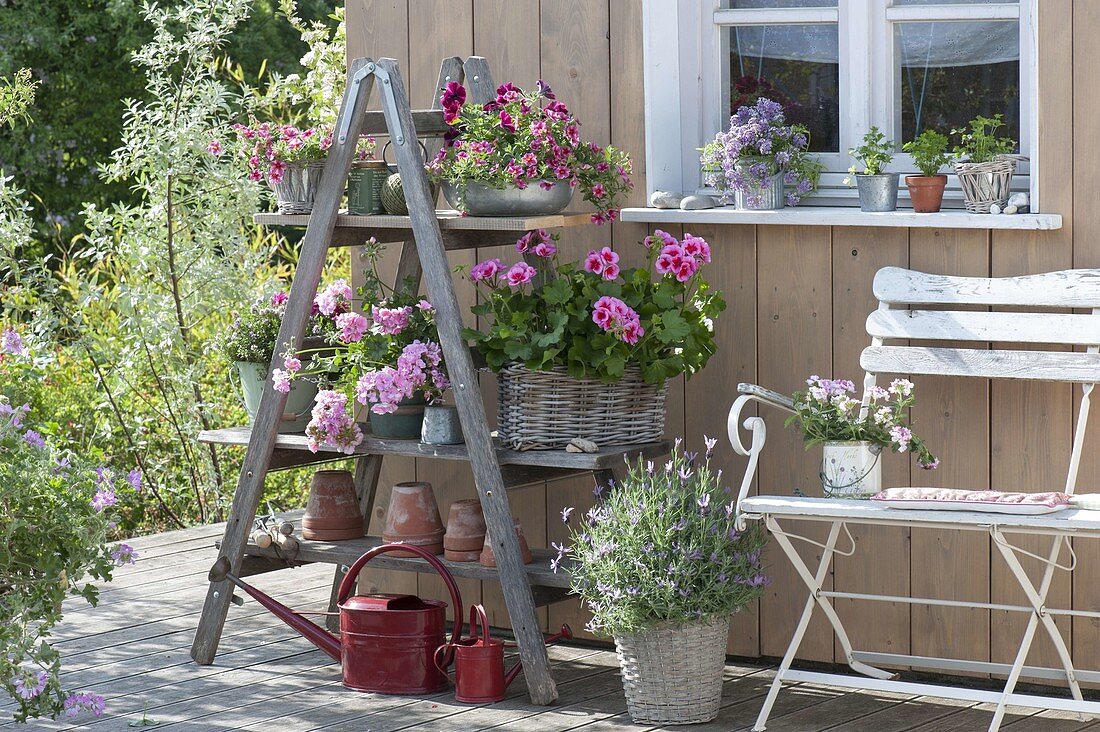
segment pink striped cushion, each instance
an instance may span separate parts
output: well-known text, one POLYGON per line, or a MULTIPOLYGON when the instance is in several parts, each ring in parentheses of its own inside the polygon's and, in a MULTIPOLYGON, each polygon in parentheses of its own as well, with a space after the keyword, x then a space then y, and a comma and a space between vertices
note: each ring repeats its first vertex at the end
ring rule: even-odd
POLYGON ((979 511, 1018 512, 1023 513, 1052 511, 1067 507, 1072 500, 1068 494, 1057 492, 1025 493, 1019 492, 975 491, 956 489, 921 487, 888 488, 870 498, 888 504, 905 504, 905 508, 952 508, 979 511))

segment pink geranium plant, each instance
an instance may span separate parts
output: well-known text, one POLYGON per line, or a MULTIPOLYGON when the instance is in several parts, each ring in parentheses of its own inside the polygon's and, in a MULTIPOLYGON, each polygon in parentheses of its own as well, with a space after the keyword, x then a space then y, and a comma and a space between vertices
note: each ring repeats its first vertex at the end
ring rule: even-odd
POLYGON ((349 454, 364 438, 355 418, 355 402, 377 415, 396 412, 401 402, 421 398, 437 402, 450 387, 435 326, 435 310, 431 303, 410 292, 410 286, 395 290, 384 285, 377 272, 376 261, 381 249, 372 242, 366 248, 366 282, 359 291, 363 312, 354 312, 351 307, 352 289, 342 280, 317 294, 314 309, 332 317, 335 325, 322 347, 311 349, 285 349, 283 368, 273 371, 273 384, 278 391, 289 391, 292 380, 309 375, 329 380, 329 388, 320 390, 306 433, 312 451, 328 446, 349 454), (303 368, 302 361, 310 357, 310 368, 303 368))
POLYGON ((453 127, 446 137, 446 144, 427 168, 434 179, 450 182, 460 190, 469 182, 479 182, 494 188, 541 186, 548 189, 559 181, 580 189, 585 199, 597 209, 592 218, 595 223, 611 222, 617 217, 617 202, 620 196, 632 188, 630 159, 625 153, 610 146, 604 147, 581 139, 579 122, 541 79, 534 92, 526 92, 509 82, 498 87, 496 98, 485 105, 468 103, 466 89, 456 82, 447 83, 440 99, 445 121, 453 127))
POLYGON ((681 240, 660 229, 643 241, 644 267, 628 268, 618 252, 607 246, 591 250, 580 262, 559 262, 556 238, 541 229, 525 233, 516 243, 517 251, 531 258, 508 266, 496 258, 480 262, 469 270, 468 275, 485 297, 472 311, 491 320, 484 330, 467 329, 464 334, 476 345, 490 367, 496 370, 516 361, 535 371, 564 366, 575 378, 594 377, 610 383, 621 378, 629 365, 639 367, 645 381, 656 383, 684 372, 689 376, 704 367, 715 350, 714 321, 726 306, 720 292, 712 290, 702 276, 702 270, 712 259, 708 242, 687 233, 681 240), (548 276, 540 278, 531 262, 540 263, 548 276))
MULTIPOLYGON (((257 182, 265 180, 272 185, 281 182, 289 164, 324 160, 332 143, 332 128, 328 126, 311 127, 302 129, 292 125, 280 125, 267 122, 258 124, 254 119, 250 125, 234 124, 231 129, 235 133, 237 154, 247 161, 250 179, 257 182)), ((360 138, 357 148, 357 159, 364 160, 372 158, 377 145, 373 137, 365 136, 360 138)), ((207 151, 216 156, 224 155, 225 147, 219 139, 213 139, 207 147, 207 151)))

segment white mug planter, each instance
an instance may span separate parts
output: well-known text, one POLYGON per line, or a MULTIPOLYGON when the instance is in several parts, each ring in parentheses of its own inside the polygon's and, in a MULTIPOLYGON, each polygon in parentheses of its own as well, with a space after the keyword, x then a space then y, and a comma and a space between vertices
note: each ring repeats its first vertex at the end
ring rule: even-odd
POLYGON ((867 498, 881 491, 881 447, 868 442, 848 441, 839 441, 823 443, 823 457, 820 475, 825 496, 831 498, 867 498))

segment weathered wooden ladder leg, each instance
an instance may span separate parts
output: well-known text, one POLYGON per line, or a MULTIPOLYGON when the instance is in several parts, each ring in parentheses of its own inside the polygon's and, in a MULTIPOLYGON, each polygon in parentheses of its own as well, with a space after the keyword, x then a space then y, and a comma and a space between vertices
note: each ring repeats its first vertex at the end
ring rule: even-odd
MULTIPOLYGON (((416 141, 416 133, 407 95, 396 61, 383 58, 379 63, 383 107, 395 151, 416 243, 430 298, 437 311, 436 323, 465 437, 475 481, 496 555, 501 586, 520 651, 531 700, 537 704, 549 704, 557 698, 532 592, 521 558, 511 512, 472 359, 461 333, 462 319, 428 182, 416 141)), ((484 80, 485 74, 473 73, 468 61, 464 72, 468 82, 484 80)))
MULTIPOLYGON (((320 282, 339 207, 356 148, 374 78, 370 73, 359 73, 375 67, 369 59, 358 59, 350 65, 349 77, 340 112, 341 127, 346 130, 345 140, 335 140, 329 151, 312 215, 301 244, 301 254, 293 280, 277 342, 280 346, 272 357, 272 368, 281 366, 282 344, 301 344, 314 300, 320 282)), ((269 380, 263 392, 239 478, 219 555, 229 558, 234 574, 239 571, 273 452, 279 422, 286 403, 286 395, 276 392, 269 380)), ((190 655, 196 662, 206 665, 213 662, 226 618, 232 593, 228 580, 210 584, 190 655)))

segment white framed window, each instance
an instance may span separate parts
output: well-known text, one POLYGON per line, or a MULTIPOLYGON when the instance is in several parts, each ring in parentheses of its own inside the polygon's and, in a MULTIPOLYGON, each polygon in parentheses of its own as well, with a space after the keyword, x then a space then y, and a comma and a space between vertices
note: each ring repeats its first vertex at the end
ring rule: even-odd
POLYGON ((701 186, 697 149, 728 125, 729 116, 740 105, 765 95, 783 104, 789 120, 809 127, 812 149, 825 167, 819 194, 805 202, 832 205, 853 201, 854 191, 841 183, 851 162, 847 153, 875 125, 899 145, 891 171, 914 172, 911 158, 900 151, 900 144, 929 128, 944 132, 963 126, 974 116, 1002 114, 1006 123, 1002 132, 1020 141, 1019 151, 1032 160, 1019 166, 1013 187, 1030 191, 1035 211, 1039 200, 1030 174, 1037 153, 1035 16, 1038 0, 644 0, 644 38, 648 188, 689 191, 701 186))

